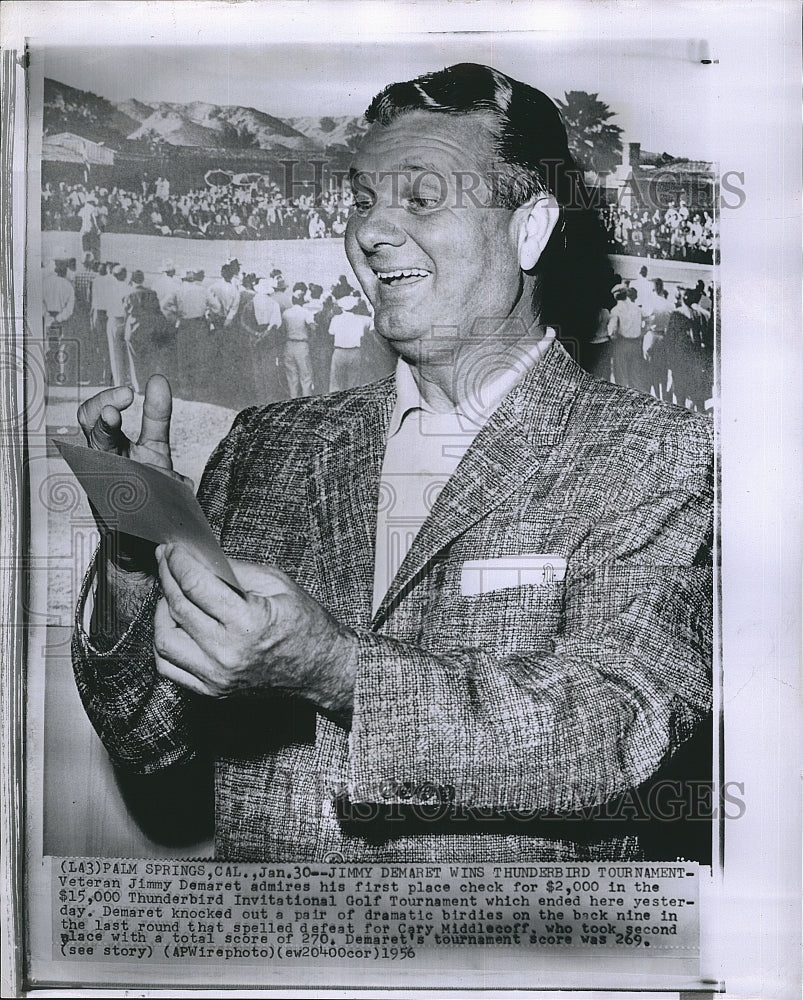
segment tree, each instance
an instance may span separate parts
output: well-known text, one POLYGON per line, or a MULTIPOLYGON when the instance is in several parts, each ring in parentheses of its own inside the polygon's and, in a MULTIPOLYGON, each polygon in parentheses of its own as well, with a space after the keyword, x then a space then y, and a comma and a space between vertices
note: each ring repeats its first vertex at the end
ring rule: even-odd
POLYGON ((598 99, 598 95, 579 91, 571 91, 564 94, 565 101, 556 100, 566 125, 570 150, 578 163, 583 169, 602 174, 611 172, 622 160, 622 144, 619 137, 623 130, 618 125, 608 122, 615 114, 606 104, 598 99))
POLYGON ((244 123, 236 127, 228 121, 222 120, 222 126, 220 130, 220 138, 219 145, 226 148, 245 149, 260 148, 259 138, 244 123))

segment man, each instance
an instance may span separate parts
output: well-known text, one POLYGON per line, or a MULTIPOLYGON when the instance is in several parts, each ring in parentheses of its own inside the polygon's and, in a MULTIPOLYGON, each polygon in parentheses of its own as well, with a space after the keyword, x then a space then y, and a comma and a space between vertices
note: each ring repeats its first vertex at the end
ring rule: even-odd
POLYGON ((238 276, 239 263, 229 261, 221 266, 219 279, 208 287, 206 317, 208 322, 210 338, 209 367, 210 378, 209 387, 209 401, 232 408, 239 399, 239 375, 237 369, 238 361, 236 353, 237 327, 235 322, 240 304, 241 288, 238 276))
POLYGON ((651 311, 653 288, 652 283, 648 278, 648 268, 643 265, 639 270, 639 275, 633 280, 632 285, 637 291, 637 303, 640 307, 644 318, 648 317, 651 311))
POLYGON ((243 283, 241 276, 241 265, 239 261, 236 257, 230 257, 226 262, 231 271, 232 277, 232 282, 238 290, 242 289, 243 283))
POLYGON ((313 393, 313 378, 309 340, 315 325, 315 318, 304 306, 307 290, 306 284, 298 281, 293 288, 292 304, 282 312, 282 324, 285 341, 284 346, 284 367, 290 397, 308 396, 313 393))
POLYGON ((161 309, 157 293, 144 285, 144 272, 135 269, 131 276, 131 288, 125 301, 125 341, 128 348, 132 374, 132 385, 136 391, 143 391, 152 373, 162 373, 175 381, 176 361, 176 332, 174 323, 169 325, 161 309))
MULTIPOLYGON (((127 269, 117 263, 111 269, 111 280, 105 285, 103 299, 107 316, 107 339, 114 385, 124 385, 133 384, 134 375, 132 370, 128 346, 125 337, 126 309, 126 300, 130 289, 126 282, 127 269)), ((142 392, 146 388, 143 383, 142 392)))
POLYGON ((643 370, 642 337, 642 314, 635 302, 635 288, 630 289, 622 283, 612 289, 615 302, 608 323, 608 333, 613 345, 613 368, 615 381, 619 385, 641 390, 645 390, 643 370))
MULTIPOLYGON (((311 283, 309 287, 310 299, 304 306, 313 314, 315 322, 310 349, 313 372, 313 381, 317 391, 326 394, 330 389, 329 383, 331 370, 331 360, 334 348, 329 326, 335 311, 333 292, 323 298, 323 289, 321 285, 311 283)), ((352 294, 350 290, 343 294, 352 294)))
POLYGON ((701 412, 705 412, 705 401, 712 392, 710 358, 713 352, 707 337, 708 323, 703 314, 695 307, 699 300, 697 288, 678 287, 680 302, 668 319, 664 344, 666 350, 668 365, 672 373, 672 388, 678 406, 685 406, 690 402, 691 408, 701 412))
POLYGON ((279 269, 273 269, 270 273, 270 277, 274 284, 274 291, 273 296, 283 312, 292 305, 292 297, 287 288, 287 283, 281 270, 279 269))
POLYGON ((168 258, 161 262, 159 275, 153 282, 151 287, 156 294, 163 314, 168 321, 175 324, 177 320, 174 310, 175 298, 181 287, 181 281, 176 274, 176 268, 174 262, 168 258))
POLYGON ((241 318, 241 324, 251 339, 249 355, 252 367, 253 401, 260 404, 275 402, 286 397, 283 357, 281 347, 282 316, 280 307, 273 297, 274 286, 271 279, 263 278, 256 283, 253 296, 244 309, 241 318))
POLYGON ((75 309, 73 317, 73 328, 79 343, 79 383, 85 385, 107 385, 103 369, 102 360, 106 352, 105 337, 102 343, 96 338, 91 320, 92 308, 92 288, 97 269, 93 254, 85 252, 82 263, 82 270, 75 274, 73 282, 75 294, 75 309))
POLYGON ((73 285, 67 278, 68 262, 66 258, 57 258, 53 260, 52 270, 46 272, 42 279, 42 285, 44 328, 46 332, 55 327, 59 327, 72 317, 75 305, 75 295, 73 285))
POLYGON ((111 265, 105 262, 98 265, 97 271, 92 283, 90 321, 94 339, 98 346, 98 353, 100 360, 101 380, 99 384, 105 385, 115 384, 113 379, 107 332, 108 320, 108 313, 107 308, 109 299, 110 283, 115 281, 111 273, 111 265))
POLYGON ((197 272, 192 269, 185 269, 181 285, 175 296, 167 300, 166 307, 169 313, 177 316, 176 335, 176 347, 178 378, 178 394, 182 399, 203 401, 206 397, 208 384, 214 379, 215 372, 211 370, 210 354, 211 350, 210 333, 205 317, 206 303, 206 292, 202 284, 204 276, 203 271, 197 272))
MULTIPOLYGON (((356 203, 345 242, 350 263, 374 308, 376 328, 400 356, 395 377, 350 392, 245 410, 209 461, 198 495, 246 594, 241 596, 207 572, 179 545, 150 549, 124 537, 109 537, 84 587, 85 598, 96 584, 94 610, 80 606, 73 659, 83 701, 117 765, 141 773, 216 769, 216 850, 219 856, 256 860, 467 861, 642 857, 646 847, 628 824, 582 821, 655 777, 711 710, 711 428, 708 420, 588 376, 554 339, 592 329, 611 279, 597 223, 576 205, 587 203, 557 111, 547 96, 484 66, 461 65, 385 89, 366 111, 370 128, 351 170, 356 203)), ((169 442, 170 389, 153 378, 137 443, 121 436, 121 413, 132 399, 123 388, 101 394, 83 405, 78 418, 91 444, 173 471, 169 442)))
POLYGON ((207 315, 210 327, 217 331, 227 328, 231 325, 237 313, 239 302, 239 285, 235 280, 235 272, 231 264, 227 263, 221 266, 219 279, 212 283, 207 290, 207 315))
POLYGON ((650 382, 650 387, 657 398, 664 399, 667 393, 668 367, 665 340, 668 323, 672 308, 668 300, 668 293, 661 278, 655 278, 653 282, 652 306, 647 324, 647 330, 642 341, 644 361, 647 367, 647 377, 650 382))
POLYGON ((341 312, 333 316, 330 322, 329 331, 333 339, 334 348, 331 361, 330 384, 330 391, 335 392, 353 388, 361 384, 361 346, 363 339, 372 326, 370 316, 359 315, 354 312, 360 301, 355 295, 346 295, 335 301, 341 312))
POLYGON ((68 261, 65 257, 57 256, 53 262, 53 270, 45 273, 42 280, 43 314, 44 332, 47 348, 48 367, 53 381, 62 386, 68 379, 68 364, 69 356, 65 340, 65 332, 75 310, 75 294, 72 282, 67 279, 68 261))
POLYGON ((93 195, 89 195, 78 213, 81 222, 80 229, 82 249, 85 253, 92 253, 94 257, 100 255, 100 230, 97 198, 93 195))

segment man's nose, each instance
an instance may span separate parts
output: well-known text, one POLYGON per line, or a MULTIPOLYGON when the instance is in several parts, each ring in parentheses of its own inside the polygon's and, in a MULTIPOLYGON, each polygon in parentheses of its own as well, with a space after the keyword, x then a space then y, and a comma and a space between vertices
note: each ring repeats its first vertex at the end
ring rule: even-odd
POLYGON ((399 212, 388 205, 376 202, 365 216, 354 216, 354 231, 355 237, 361 248, 367 254, 374 252, 385 246, 402 246, 406 239, 406 235, 394 217, 399 212))

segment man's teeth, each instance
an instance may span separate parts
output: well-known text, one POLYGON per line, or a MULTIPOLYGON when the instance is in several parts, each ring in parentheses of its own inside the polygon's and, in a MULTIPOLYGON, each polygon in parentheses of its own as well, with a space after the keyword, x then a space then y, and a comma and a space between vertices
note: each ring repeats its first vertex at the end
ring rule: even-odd
POLYGON ((378 279, 383 282, 390 282, 412 277, 426 277, 429 273, 428 271, 419 269, 400 269, 391 271, 377 271, 376 274, 378 279))

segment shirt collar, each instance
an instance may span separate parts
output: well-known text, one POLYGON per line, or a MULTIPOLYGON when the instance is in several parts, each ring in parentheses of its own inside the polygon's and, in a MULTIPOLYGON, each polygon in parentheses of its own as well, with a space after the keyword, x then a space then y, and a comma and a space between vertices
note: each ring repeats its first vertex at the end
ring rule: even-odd
MULTIPOLYGON (((539 361, 556 336, 554 329, 547 327, 544 337, 535 344, 521 345, 521 363, 503 368, 483 381, 479 392, 475 398, 461 402, 445 414, 456 417, 478 430, 482 428, 504 397, 539 361)), ((431 414, 443 411, 435 411, 421 395, 410 365, 399 357, 395 372, 396 400, 386 435, 389 439, 398 433, 406 417, 412 412, 418 410, 431 414)))

